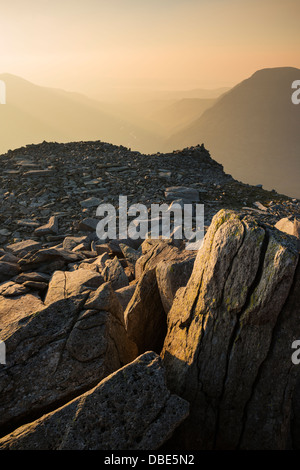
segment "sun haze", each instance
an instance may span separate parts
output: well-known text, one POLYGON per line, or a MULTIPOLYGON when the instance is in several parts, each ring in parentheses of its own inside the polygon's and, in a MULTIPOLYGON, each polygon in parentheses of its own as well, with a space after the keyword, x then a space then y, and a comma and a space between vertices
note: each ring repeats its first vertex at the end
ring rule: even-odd
POLYGON ((298 0, 209 0, 68 0, 61 1, 55 0, 12 0, 1 7, 0 25, 1 37, 1 72, 15 74, 40 85, 81 92, 93 97, 104 99, 132 89, 139 90, 167 90, 232 86, 263 67, 290 66, 299 67, 299 30, 300 4, 298 0))

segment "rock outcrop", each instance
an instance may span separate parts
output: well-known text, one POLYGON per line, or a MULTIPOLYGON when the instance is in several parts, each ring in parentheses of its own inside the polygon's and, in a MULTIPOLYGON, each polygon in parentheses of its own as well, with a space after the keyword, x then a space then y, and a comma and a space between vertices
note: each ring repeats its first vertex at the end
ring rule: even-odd
POLYGON ((168 330, 162 353, 170 389, 190 402, 191 408, 190 418, 185 422, 178 435, 180 442, 185 442, 185 448, 212 449, 284 449, 288 442, 291 413, 291 403, 297 372, 291 361, 291 344, 300 334, 300 328, 296 306, 297 291, 295 287, 299 276, 297 243, 293 237, 287 237, 271 227, 261 225, 251 217, 229 211, 221 211, 214 218, 206 236, 203 247, 198 253, 192 275, 186 287, 179 291, 168 316, 168 330))
POLYGON ((174 430, 187 416, 189 412, 189 403, 175 395, 170 394, 165 383, 165 374, 161 358, 153 352, 148 352, 136 359, 131 363, 109 376, 92 389, 52 413, 43 416, 37 420, 16 430, 11 434, 0 440, 0 449, 20 450, 154 450, 159 448, 172 434, 174 430))
POLYGON ((291 359, 293 342, 299 338, 299 239, 300 202, 294 199, 235 181, 213 160, 203 145, 164 155, 144 155, 100 142, 77 142, 68 144, 43 143, 12 151, 1 157, 0 190, 1 203, 0 258, 0 340, 5 342, 6 362, 2 356, 0 367, 0 447, 7 449, 157 449, 161 447, 174 450, 207 449, 267 449, 300 448, 300 418, 299 407, 300 373, 291 359), (128 204, 144 203, 149 213, 152 203, 168 203, 170 215, 175 203, 180 207, 197 202, 204 204, 205 242, 199 251, 186 249, 187 239, 178 239, 175 224, 171 222, 170 239, 131 239, 124 234, 118 239, 98 240, 96 208, 99 203, 108 203, 118 208, 120 189, 128 198, 128 204))
POLYGON ((7 355, 7 365, 0 370, 1 408, 0 428, 2 433, 16 425, 56 407, 92 387, 102 379, 134 359, 137 355, 136 346, 128 340, 124 325, 120 317, 120 304, 116 306, 117 298, 112 298, 114 292, 108 289, 105 293, 106 297, 105 305, 85 306, 87 293, 60 300, 38 310, 16 318, 13 310, 9 321, 6 317, 5 326, 1 325, 1 339, 5 342, 7 355))

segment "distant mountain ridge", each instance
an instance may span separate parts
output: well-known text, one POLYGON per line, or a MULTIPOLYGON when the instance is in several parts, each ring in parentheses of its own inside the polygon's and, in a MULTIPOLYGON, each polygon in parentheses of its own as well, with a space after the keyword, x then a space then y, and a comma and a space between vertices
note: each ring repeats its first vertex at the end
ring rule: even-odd
POLYGON ((164 151, 168 151, 185 147, 203 142, 217 161, 224 165, 225 171, 231 173, 233 177, 251 184, 262 184, 268 189, 273 189, 293 197, 300 197, 299 181, 300 171, 300 107, 293 104, 291 100, 292 92, 291 86, 293 81, 300 78, 300 69, 289 67, 261 69, 223 95, 216 103, 191 124, 169 138, 166 143, 164 151))
POLYGON ((0 125, 1 132, 0 153, 25 145, 44 141, 53 141, 62 142, 88 140, 102 140, 125 146, 142 146, 147 142, 157 138, 153 133, 136 124, 109 113, 101 103, 88 98, 83 95, 58 89, 39 86, 19 77, 9 74, 1 74, 0 79, 6 83, 6 104, 0 107, 0 125))

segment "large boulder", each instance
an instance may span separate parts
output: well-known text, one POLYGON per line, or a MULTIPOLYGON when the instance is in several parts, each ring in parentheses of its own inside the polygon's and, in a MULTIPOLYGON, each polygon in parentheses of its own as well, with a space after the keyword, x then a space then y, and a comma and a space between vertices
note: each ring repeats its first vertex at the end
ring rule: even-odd
POLYGON ((282 449, 286 447, 289 434, 291 411, 291 401, 298 371, 291 361, 291 346, 294 340, 300 337, 300 326, 296 301, 299 294, 296 288, 299 278, 297 240, 267 226, 262 225, 249 216, 222 210, 214 217, 195 262, 192 275, 186 287, 179 290, 168 316, 168 331, 164 344, 162 355, 167 372, 168 385, 171 390, 189 401, 191 405, 190 417, 177 434, 178 441, 187 449, 282 449))
POLYGON ((161 358, 152 352, 147 352, 128 365, 122 368, 102 381, 92 389, 54 412, 45 415, 33 422, 25 425, 0 440, 0 449, 21 450, 154 450, 160 447, 172 434, 175 428, 188 416, 189 406, 186 401, 170 393, 165 384, 165 375, 161 358))
POLYGON ((172 240, 158 240, 146 239, 142 245, 142 251, 143 255, 136 261, 136 273, 138 282, 134 293, 124 313, 126 329, 130 337, 138 346, 140 354, 148 350, 153 350, 159 353, 162 347, 166 332, 167 324, 167 314, 177 289, 187 283, 188 278, 191 273, 191 268, 195 258, 195 253, 180 249, 173 245, 172 240), (174 261, 174 277, 168 267, 172 267, 174 261), (191 263, 185 273, 184 263, 191 263), (165 277, 165 265, 169 275, 165 277))
POLYGON ((49 411, 91 388, 108 375, 134 359, 137 355, 136 347, 128 340, 119 306, 109 298, 112 288, 106 295, 106 309, 84 308, 88 293, 83 294, 58 301, 22 316, 16 315, 12 307, 10 319, 8 315, 0 333, 0 340, 5 341, 7 362, 6 366, 1 367, 0 376, 1 403, 0 408, 0 433, 9 432, 17 426, 49 411))

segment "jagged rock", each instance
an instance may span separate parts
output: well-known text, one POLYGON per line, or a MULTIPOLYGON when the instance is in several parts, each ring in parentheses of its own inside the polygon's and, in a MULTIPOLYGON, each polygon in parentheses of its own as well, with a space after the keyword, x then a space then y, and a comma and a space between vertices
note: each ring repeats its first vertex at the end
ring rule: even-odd
POLYGON ((27 240, 19 242, 7 246, 7 249, 15 255, 19 257, 24 257, 27 253, 41 249, 42 246, 41 243, 33 240, 27 240))
POLYGON ((102 201, 101 199, 95 197, 91 197, 85 200, 80 202, 80 205, 84 208, 91 208, 96 207, 100 205, 102 201))
POLYGON ((180 252, 178 248, 174 246, 172 240, 168 240, 146 239, 143 243, 141 247, 143 255, 138 258, 135 265, 135 275, 136 279, 139 279, 143 273, 147 270, 155 269, 159 262, 163 260, 167 260, 174 259, 180 252))
POLYGON ((105 267, 105 265, 106 261, 110 260, 110 257, 109 257, 107 252, 102 253, 104 254, 99 255, 93 263, 96 267, 98 267, 100 273, 102 272, 105 267))
POLYGON ((1 401, 0 410, 0 433, 9 432, 14 428, 39 416, 89 389, 108 375, 134 359, 136 355, 132 355, 132 349, 126 349, 128 342, 124 326, 117 316, 107 311, 83 310, 87 294, 61 300, 27 315, 23 315, 21 324, 12 312, 11 317, 1 332, 1 340, 5 341, 7 362, 6 366, 1 367, 0 376, 1 401))
POLYGON ((128 279, 121 264, 116 256, 111 260, 111 259, 105 261, 105 267, 102 272, 105 281, 109 281, 111 282, 114 289, 116 290, 129 285, 128 279))
POLYGON ((65 237, 63 243, 63 249, 67 251, 71 251, 77 246, 82 243, 83 243, 87 250, 89 247, 88 237, 85 236, 81 237, 73 237, 67 236, 69 237, 65 237))
POLYGON ((75 262, 79 260, 83 260, 84 258, 83 254, 70 252, 59 248, 48 248, 42 249, 37 252, 33 254, 29 253, 22 258, 18 263, 20 267, 23 272, 36 270, 43 272, 50 272, 55 270, 55 268, 59 269, 68 263, 75 262))
POLYGON ((38 310, 43 308, 44 304, 41 300, 39 296, 34 293, 29 293, 12 298, 10 297, 0 296, 0 340, 2 339, 1 330, 8 327, 10 324, 10 322, 21 322, 23 318, 38 310))
POLYGON ((22 284, 28 281, 39 282, 48 283, 50 279, 50 275, 44 274, 46 273, 34 272, 25 272, 27 273, 23 273, 19 274, 15 279, 14 277, 14 282, 22 284))
POLYGON ((142 253, 140 251, 136 250, 135 249, 124 244, 121 244, 119 245, 128 265, 132 270, 134 273, 136 261, 139 259, 142 253))
POLYGON ((141 240, 134 240, 130 238, 126 238, 128 239, 121 239, 109 240, 107 244, 108 247, 113 256, 122 257, 123 257, 123 252, 121 248, 121 245, 126 245, 136 250, 138 249, 141 243, 141 240))
POLYGON ((78 270, 69 272, 70 271, 55 271, 50 281, 48 291, 45 300, 45 305, 48 305, 59 300, 77 295, 86 292, 97 289, 104 281, 103 277, 97 272, 91 270, 79 269, 78 270))
POLYGON ((24 287, 32 289, 32 290, 44 292, 45 291, 48 289, 48 284, 44 282, 32 281, 25 281, 23 284, 24 287))
POLYGON ((13 297, 27 293, 29 289, 28 289, 24 286, 14 282, 10 281, 0 284, 0 295, 4 296, 5 297, 13 297))
POLYGON ((44 225, 35 229, 34 233, 39 236, 42 236, 52 234, 56 235, 58 232, 58 217, 54 216, 51 216, 47 224, 44 225))
POLYGON ((291 412, 291 398, 298 373, 291 362, 291 344, 300 334, 300 327, 296 305, 297 292, 295 288, 299 274, 296 240, 268 227, 258 224, 253 218, 229 211, 220 211, 214 218, 196 258, 192 275, 186 287, 178 292, 168 316, 168 330, 162 353, 170 389, 189 401, 191 405, 190 417, 177 434, 178 441, 187 449, 285 449, 287 444, 291 412))
POLYGON ((300 238, 300 223, 295 217, 293 221, 289 218, 283 218, 278 221, 275 225, 276 228, 286 233, 298 237, 296 238, 300 238))
POLYGON ((90 232, 94 232, 96 229, 97 225, 99 222, 99 220, 98 219, 86 218, 86 219, 81 220, 78 226, 79 230, 90 232))
POLYGON ((167 280, 165 283, 161 277, 157 277, 157 266, 162 262, 169 263, 174 259, 178 263, 184 260, 195 258, 195 255, 188 251, 181 251, 172 244, 172 240, 156 240, 146 239, 141 246, 143 255, 136 262, 135 268, 138 281, 135 291, 128 305, 124 314, 126 327, 129 335, 138 346, 140 354, 148 350, 152 350, 160 352, 166 331, 166 313, 169 309, 169 304, 172 294, 173 296, 178 285, 184 285, 186 278, 174 281, 172 287, 168 288, 172 281, 170 281, 167 288, 167 280), (158 278, 160 283, 160 290, 157 282, 158 278), (161 289, 162 298, 160 294, 161 289))
POLYGON ((15 276, 20 272, 20 269, 18 265, 9 262, 1 261, 0 259, 0 282, 3 282, 9 280, 15 276))
POLYGON ((13 264, 17 264, 19 260, 19 258, 11 253, 3 252, 3 256, 1 252, 1 254, 0 261, 5 262, 7 262, 13 264))
POLYGON ((121 332, 115 335, 117 348, 120 352, 121 357, 128 358, 128 363, 131 359, 129 358, 135 358, 138 354, 138 350, 136 345, 125 332, 124 311, 121 303, 119 297, 113 289, 111 282, 106 282, 99 287, 95 292, 91 292, 85 304, 85 308, 89 309, 93 309, 101 312, 104 311, 111 313, 118 322, 119 329, 121 327, 121 332))
POLYGON ((167 314, 172 306, 177 290, 181 287, 185 287, 192 273, 194 263, 196 256, 196 252, 183 251, 173 260, 159 262, 156 268, 156 277, 162 303, 167 314))
POLYGON ((108 244, 102 244, 98 245, 98 243, 95 247, 95 249, 98 255, 101 255, 107 253, 111 253, 111 249, 110 251, 108 244))
POLYGON ((175 395, 171 395, 166 386, 164 371, 160 357, 152 352, 147 352, 126 366, 109 376, 92 389, 59 409, 42 417, 34 422, 27 424, 0 440, 0 449, 41 450, 156 450, 170 437, 178 425, 188 416, 189 406, 187 402, 175 395))
POLYGON ((124 311, 125 311, 134 293, 136 288, 136 284, 131 284, 133 285, 126 286, 115 291, 119 301, 124 311))

